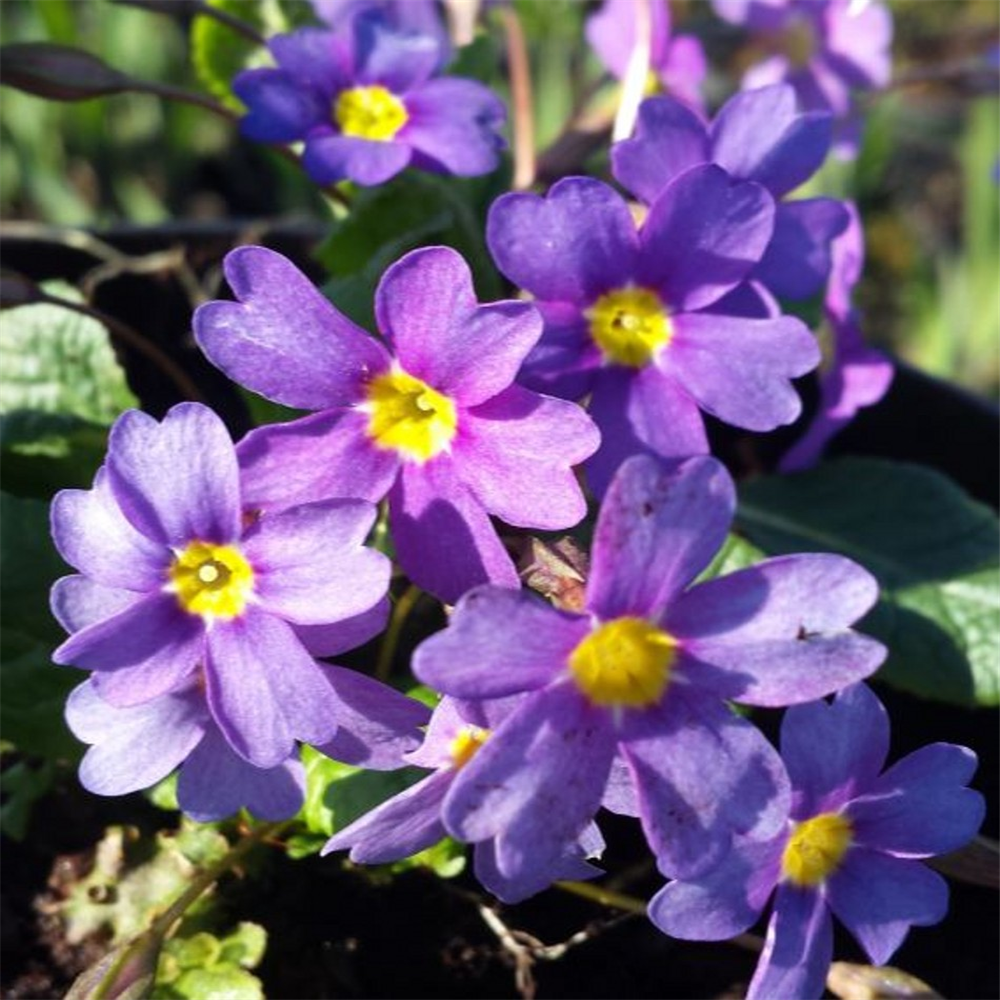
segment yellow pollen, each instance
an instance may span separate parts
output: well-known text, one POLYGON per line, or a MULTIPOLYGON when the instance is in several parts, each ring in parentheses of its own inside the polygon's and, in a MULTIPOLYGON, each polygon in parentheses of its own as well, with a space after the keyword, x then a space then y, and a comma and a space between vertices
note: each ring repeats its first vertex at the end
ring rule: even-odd
POLYGON ((374 377, 367 387, 367 401, 363 406, 369 413, 367 434, 377 447, 398 452, 403 458, 421 463, 428 461, 449 448, 457 430, 457 414, 453 400, 400 369, 374 377))
POLYGON ((815 887, 824 882, 839 866, 845 853, 853 841, 853 829, 849 820, 840 814, 824 813, 796 824, 782 855, 782 877, 794 885, 802 887, 815 887))
POLYGON ((490 736, 490 731, 471 725, 462 728, 450 743, 449 750, 455 770, 459 770, 467 764, 490 736))
POLYGON ((177 556, 169 569, 170 583, 167 588, 176 594, 181 607, 186 611, 210 619, 232 619, 243 613, 255 582, 253 569, 236 547, 193 541, 177 556))
POLYGON ((677 644, 674 638, 645 620, 637 617, 622 617, 602 624, 580 642, 569 657, 569 669, 577 685, 591 703, 598 706, 639 708, 651 706, 660 700, 668 684, 677 644))
POLYGON ((636 368, 644 367, 673 337, 673 328, 664 304, 653 291, 636 287, 625 287, 606 293, 598 298, 585 315, 589 322, 591 335, 607 361, 636 368))
POLYGON ((409 118, 405 105, 397 96, 381 85, 370 85, 346 89, 338 96, 334 110, 334 118, 343 135, 376 141, 387 141, 393 139, 409 118))

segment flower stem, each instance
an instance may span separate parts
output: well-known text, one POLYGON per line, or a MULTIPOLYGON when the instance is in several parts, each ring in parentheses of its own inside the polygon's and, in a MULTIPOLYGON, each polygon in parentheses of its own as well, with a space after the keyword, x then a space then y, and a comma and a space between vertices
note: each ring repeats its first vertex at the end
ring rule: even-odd
POLYGON ((380 647, 375 669, 375 677, 382 681, 386 681, 390 674, 402 629, 408 616, 422 593, 418 586, 411 584, 398 599, 394 607, 384 638, 380 647))

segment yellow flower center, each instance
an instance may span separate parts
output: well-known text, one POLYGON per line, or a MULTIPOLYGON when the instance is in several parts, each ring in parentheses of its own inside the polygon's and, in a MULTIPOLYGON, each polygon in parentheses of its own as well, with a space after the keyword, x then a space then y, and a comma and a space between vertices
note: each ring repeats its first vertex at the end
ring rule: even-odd
POLYGON ((253 569, 238 549, 230 546, 194 541, 178 554, 169 570, 170 589, 175 593, 181 606, 185 611, 208 618, 232 619, 243 613, 253 588, 254 580, 253 569))
POLYGON ((491 735, 491 731, 470 725, 463 727, 451 742, 449 749, 454 769, 459 770, 467 764, 491 735))
POLYGON ((655 293, 646 289, 634 287, 625 287, 606 293, 598 298, 585 315, 589 322, 591 336, 609 362, 638 368, 642 367, 672 339, 673 331, 671 321, 663 303, 655 293))
POLYGON ((370 85, 346 89, 338 96, 334 110, 334 118, 343 135, 376 141, 390 141, 406 123, 409 117, 404 104, 397 96, 381 85, 370 85))
POLYGON ((388 450, 394 450, 407 459, 423 463, 448 449, 456 434, 457 424, 456 408, 452 400, 400 369, 374 377, 367 387, 367 402, 362 406, 369 412, 368 435, 376 446, 388 450))
POLYGON ((782 876, 796 886, 813 887, 820 885, 839 867, 845 853, 853 841, 853 830, 849 819, 835 813, 824 813, 796 824, 782 855, 782 876))
POLYGON ((660 700, 667 686, 677 644, 673 637, 643 619, 635 617, 622 617, 602 624, 579 643, 569 657, 569 670, 579 688, 594 705, 608 707, 649 707, 660 700))

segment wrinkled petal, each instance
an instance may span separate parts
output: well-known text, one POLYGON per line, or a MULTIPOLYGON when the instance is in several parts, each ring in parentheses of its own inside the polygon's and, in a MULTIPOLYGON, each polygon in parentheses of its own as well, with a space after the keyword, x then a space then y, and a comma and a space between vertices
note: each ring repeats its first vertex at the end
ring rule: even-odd
POLYGON ((207 407, 197 403, 182 403, 171 408, 160 423, 138 410, 125 411, 110 431, 107 464, 108 480, 119 506, 130 522, 148 538, 181 548, 193 539, 226 544, 240 537, 240 500, 237 463, 232 442, 222 420, 207 407))
POLYGON ((454 603, 466 590, 487 582, 513 588, 519 587, 519 579, 513 563, 482 505, 468 487, 457 479, 453 462, 446 456, 423 465, 406 463, 389 496, 390 526, 399 564, 413 582, 446 603, 454 603))
POLYGON ((484 402, 510 386, 528 352, 541 335, 541 317, 531 303, 505 302, 478 306, 469 266, 458 253, 448 247, 430 247, 413 251, 387 269, 376 292, 376 313, 380 330, 392 341, 402 369, 468 406, 484 402))
POLYGON ((919 862, 902 859, 856 847, 850 850, 843 863, 826 882, 828 903, 836 917, 848 927, 876 965, 885 965, 903 941, 912 925, 927 926, 940 922, 946 916, 948 905, 948 886, 943 878, 919 862))
POLYGON ((413 672, 421 682, 452 696, 472 699, 495 698, 542 687, 552 681, 565 664, 571 652, 591 630, 586 617, 559 611, 527 590, 511 590, 490 586, 478 588, 464 595, 455 606, 447 628, 424 640, 413 653, 413 672))
POLYGON ((538 395, 513 384, 506 391, 466 413, 460 453, 455 456, 462 480, 473 491, 486 509, 509 524, 545 530, 569 528, 585 517, 588 506, 572 469, 596 450, 601 437, 593 421, 576 404, 538 395))
POLYGON ((648 98, 640 105, 634 137, 612 145, 611 154, 615 179, 642 201, 651 205, 672 181, 689 168, 710 161, 708 131, 699 116, 678 100, 664 96, 648 98))
POLYGON ((166 547, 142 534, 125 518, 112 494, 104 468, 98 471, 92 490, 69 489, 60 491, 54 496, 51 512, 52 537, 60 554, 69 564, 97 582, 110 587, 146 592, 162 585, 170 554, 166 547))
POLYGON ((142 599, 142 595, 132 591, 103 586, 84 576, 75 575, 59 578, 52 587, 50 601, 53 614, 66 631, 72 633, 115 615, 142 599))
POLYGON ((214 725, 181 768, 177 785, 177 797, 180 808, 196 822, 213 822, 226 818, 244 807, 259 820, 274 822, 290 818, 298 812, 304 800, 306 783, 304 768, 297 759, 289 759, 272 768, 255 767, 233 752, 214 725))
POLYGON ((626 203, 611 187, 590 178, 572 177, 556 182, 545 197, 518 193, 504 195, 492 204, 487 221, 487 244, 500 270, 516 285, 532 293, 537 299, 587 304, 606 291, 627 285, 634 275, 638 244, 635 225, 626 203))
POLYGON ((92 744, 80 764, 80 780, 84 787, 97 795, 123 795, 149 787, 165 777, 186 758, 202 738, 208 719, 203 700, 197 691, 190 689, 184 693, 167 695, 133 707, 117 708, 99 698, 92 681, 86 681, 71 692, 66 705, 66 720, 70 729, 79 739, 92 744))
POLYGON ((289 422, 255 428, 237 446, 244 504, 247 509, 280 509, 335 497, 358 497, 377 503, 385 496, 398 473, 399 459, 397 453, 375 447, 367 434, 369 415, 352 409, 331 409, 289 422))
POLYGON ((781 728, 781 749, 795 792, 796 802, 793 815, 803 818, 839 808, 850 799, 867 792, 883 767, 889 749, 889 723, 886 710, 874 693, 865 684, 856 684, 839 693, 831 703, 819 701, 791 708, 784 715, 781 728))
POLYGON ((773 707, 806 702, 828 695, 872 674, 886 657, 883 644, 848 629, 878 600, 878 584, 872 575, 851 560, 832 554, 802 554, 775 558, 695 587, 682 596, 663 619, 666 630, 682 641, 683 655, 697 662, 691 668, 691 678, 699 676, 701 664, 727 672, 716 693, 747 703, 773 707))
POLYGON ((830 147, 832 131, 831 116, 820 112, 800 113, 794 89, 785 83, 736 94, 723 106, 711 125, 712 159, 734 176, 762 184, 777 198, 796 188, 816 172, 822 164, 830 147))
POLYGON ((192 322, 197 342, 209 359, 231 379, 265 397, 288 406, 314 410, 356 402, 360 398, 362 383, 368 376, 389 366, 385 349, 331 305, 298 268, 284 256, 264 247, 246 246, 227 254, 223 268, 237 302, 212 301, 197 308, 192 322))
POLYGON ((384 183, 407 167, 412 157, 412 150, 408 144, 394 140, 379 141, 337 134, 332 131, 316 130, 307 138, 301 164, 308 175, 318 184, 326 185, 348 180, 362 186, 374 186, 384 183))
POLYGON ((985 812, 984 798, 974 790, 964 787, 973 775, 977 762, 976 755, 967 748, 945 743, 936 743, 921 748, 896 763, 866 789, 864 796, 851 802, 846 811, 853 825, 855 842, 860 845, 904 857, 928 857, 956 850, 972 839, 982 824, 985 812))
POLYGON ((660 358, 660 368, 675 377, 706 411, 730 424, 756 431, 768 431, 794 421, 801 412, 801 401, 790 379, 803 375, 817 366, 820 360, 820 350, 814 336, 800 320, 788 315, 767 320, 694 313, 675 317, 675 336, 660 358))
POLYGON ((810 297, 822 289, 831 271, 831 243, 844 229, 849 218, 842 202, 828 198, 813 198, 784 203, 777 206, 774 234, 760 263, 754 272, 754 278, 764 284, 777 296, 799 300, 810 297))
POLYGON ((255 571, 255 593, 262 607, 295 624, 316 625, 337 621, 365 612, 385 596, 391 573, 391 562, 380 552, 363 546, 378 511, 373 504, 362 500, 339 499, 299 506, 282 512, 264 515, 249 531, 244 541, 243 551, 255 571))
POLYGON ((782 760, 756 727, 731 712, 720 700, 699 694, 690 687, 676 683, 670 687, 661 706, 628 715, 623 724, 621 747, 637 789, 643 830, 661 872, 674 878, 694 878, 706 872, 728 852, 732 835, 738 833, 757 839, 773 837, 787 820, 790 804, 790 788, 782 760))
POLYGON ((314 126, 326 120, 330 107, 320 94, 305 87, 288 73, 280 69, 266 68, 249 70, 240 73, 232 80, 233 93, 248 107, 248 113, 240 120, 240 132, 246 137, 260 142, 285 143, 301 139, 314 126))
POLYGON ((639 284, 658 290, 671 312, 702 308, 716 300, 743 280, 762 257, 773 232, 775 208, 773 198, 761 185, 732 178, 718 166, 707 164, 689 169, 668 185, 653 204, 640 232, 639 284))
POLYGON ((819 1000, 822 995, 833 952, 832 921, 823 896, 815 890, 800 889, 780 884, 775 898, 774 909, 767 931, 764 949, 747 993, 748 1000, 819 1000))
POLYGON ((721 862, 696 881, 674 881, 665 886, 649 902, 649 917, 659 929, 670 936, 684 940, 713 941, 729 939, 748 930, 758 919, 778 882, 782 850, 787 838, 783 833, 771 840, 763 842, 741 839, 721 862))
POLYGON ((451 785, 453 775, 449 772, 436 772, 373 809, 329 839, 321 853, 325 855, 333 851, 350 848, 350 859, 356 863, 379 864, 408 857, 435 844, 447 834, 441 820, 441 804, 451 785))
POLYGON ((390 603, 387 597, 379 601, 371 608, 359 614, 328 625, 294 626, 294 632, 311 655, 318 657, 330 657, 363 645, 383 631, 388 620, 390 603))
POLYGON ((704 425, 698 405, 678 382, 651 364, 637 371, 620 366, 610 366, 600 371, 595 379, 589 410, 600 430, 602 446, 586 463, 587 482, 595 496, 603 498, 615 473, 627 457, 638 454, 646 454, 665 459, 680 459, 710 452, 704 425))
POLYGON ((185 613, 172 595, 155 593, 128 606, 112 617, 94 623, 75 633, 52 654, 54 662, 96 672, 94 682, 103 699, 119 707, 137 705, 174 690, 192 674, 203 655, 204 625, 200 617, 185 613))
POLYGON ((317 747, 321 752, 339 761, 374 770, 393 770, 406 765, 402 755, 415 751, 424 736, 419 727, 426 725, 431 711, 422 703, 406 696, 375 679, 355 671, 336 666, 324 667, 323 673, 333 691, 333 704, 337 725, 334 738, 317 747))
POLYGON ((336 728, 336 700, 319 664, 309 656, 286 622, 250 606, 242 617, 226 622, 216 622, 208 637, 207 698, 212 714, 232 748, 253 765, 264 768, 276 767, 292 755, 296 739, 320 745, 332 737, 336 728))
POLYGON ((450 77, 443 77, 428 82, 406 95, 405 104, 409 117, 398 138, 413 147, 415 166, 465 177, 476 176, 492 172, 499 164, 499 155, 505 144, 500 132, 506 120, 506 109, 502 101, 487 87, 477 81, 450 77))
POLYGON ((566 848, 587 827, 597 810, 614 751, 614 734, 603 712, 592 709, 571 685, 563 684, 535 693, 503 722, 470 762, 458 774, 446 798, 443 812, 446 828, 461 839, 477 842, 504 834, 496 856, 500 871, 509 878, 545 877, 566 848))
POLYGON ((592 561, 587 590, 587 607, 603 621, 630 614, 655 618, 709 562, 725 538, 735 509, 735 490, 725 467, 709 456, 698 456, 672 468, 644 454, 626 460, 610 487, 598 517, 592 549, 592 561))

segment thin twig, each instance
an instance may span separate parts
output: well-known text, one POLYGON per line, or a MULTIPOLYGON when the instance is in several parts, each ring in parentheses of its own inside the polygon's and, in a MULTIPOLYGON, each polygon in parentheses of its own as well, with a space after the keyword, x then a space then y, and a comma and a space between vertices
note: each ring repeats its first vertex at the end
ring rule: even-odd
POLYGON ((266 38, 256 31, 253 26, 220 7, 196 1, 196 14, 210 17, 258 45, 265 46, 267 42, 266 38))
POLYGON ((512 186, 516 191, 530 187, 534 180, 536 171, 536 160, 534 142, 533 98, 530 66, 524 30, 516 10, 513 6, 503 6, 501 12, 505 32, 513 114, 513 146, 514 168, 512 186))

